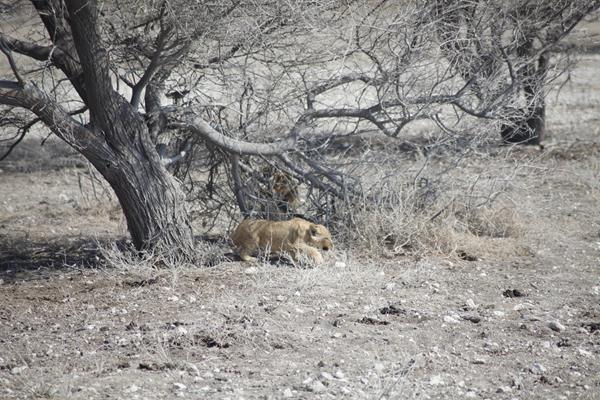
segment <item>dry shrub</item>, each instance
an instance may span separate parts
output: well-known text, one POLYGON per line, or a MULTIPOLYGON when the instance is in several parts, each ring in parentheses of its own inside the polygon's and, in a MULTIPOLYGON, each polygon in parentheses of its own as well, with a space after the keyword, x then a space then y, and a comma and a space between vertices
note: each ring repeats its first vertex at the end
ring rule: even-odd
POLYGON ((521 235, 521 226, 518 214, 510 205, 493 202, 478 206, 467 206, 456 196, 439 197, 429 188, 408 187, 396 192, 389 192, 379 197, 379 201, 363 201, 361 205, 348 212, 351 223, 339 229, 340 236, 366 256, 383 256, 390 257, 402 255, 422 256, 427 255, 439 255, 464 259, 466 253, 475 255, 503 253, 497 247, 507 246, 514 250, 518 243, 515 239, 521 235))
POLYGON ((125 270, 150 271, 160 268, 167 268, 171 269, 184 267, 205 266, 213 266, 223 261, 228 261, 226 254, 229 248, 224 241, 216 240, 198 240, 195 247, 196 251, 194 262, 174 256, 166 252, 140 252, 135 250, 131 243, 114 242, 109 245, 99 245, 100 252, 105 261, 106 267, 125 270))

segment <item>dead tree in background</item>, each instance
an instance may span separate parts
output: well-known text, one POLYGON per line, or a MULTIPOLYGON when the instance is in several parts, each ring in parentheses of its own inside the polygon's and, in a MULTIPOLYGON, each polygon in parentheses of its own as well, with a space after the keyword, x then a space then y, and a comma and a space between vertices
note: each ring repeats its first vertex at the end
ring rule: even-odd
POLYGON ((500 134, 503 140, 508 143, 539 144, 544 137, 545 125, 545 107, 546 87, 549 81, 555 77, 548 74, 551 63, 552 54, 560 51, 559 42, 586 16, 600 7, 600 2, 594 0, 506 1, 487 0, 483 1, 433 0, 435 27, 440 39, 440 49, 451 65, 454 72, 460 75, 471 86, 472 92, 481 102, 491 102, 497 93, 490 92, 490 81, 501 79, 510 84, 501 89, 512 98, 496 105, 498 118, 503 121, 500 134))

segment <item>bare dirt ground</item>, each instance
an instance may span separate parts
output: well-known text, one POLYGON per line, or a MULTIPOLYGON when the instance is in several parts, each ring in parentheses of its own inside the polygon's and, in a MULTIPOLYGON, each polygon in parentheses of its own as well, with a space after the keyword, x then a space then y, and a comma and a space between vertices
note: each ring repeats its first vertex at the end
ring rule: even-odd
MULTIPOLYGON (((164 399, 177 397, 194 399, 363 398, 600 399, 600 125, 600 80, 597 75, 598 56, 587 55, 548 112, 551 137, 544 150, 493 146, 461 162, 451 177, 509 180, 504 197, 517 208, 520 230, 518 237, 482 238, 464 245, 469 257, 433 255, 372 259, 340 242, 324 267, 310 269, 222 262, 210 267, 187 266, 171 269, 155 269, 143 263, 109 264, 103 260, 96 243, 109 243, 126 235, 125 224, 117 206, 99 182, 90 179, 86 165, 59 145, 20 149, 0 169, 0 399, 164 399)), ((229 251, 226 244, 200 244, 201 249, 229 251)))

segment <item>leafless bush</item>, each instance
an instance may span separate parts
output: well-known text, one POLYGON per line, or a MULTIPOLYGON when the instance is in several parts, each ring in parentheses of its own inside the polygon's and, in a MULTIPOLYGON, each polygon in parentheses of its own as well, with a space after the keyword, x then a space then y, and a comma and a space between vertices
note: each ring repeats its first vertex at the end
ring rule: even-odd
MULTIPOLYGON (((406 185, 380 192, 378 202, 367 201, 360 206, 347 210, 347 224, 341 224, 336 227, 340 238, 361 250, 365 254, 374 256, 425 255, 438 255, 462 258, 465 249, 474 248, 474 242, 482 242, 488 238, 518 238, 522 230, 517 212, 514 208, 498 201, 484 203, 478 206, 466 206, 469 202, 465 195, 450 196, 450 192, 446 191, 439 195, 430 187, 422 187, 406 185)), ((480 244, 475 247, 486 247, 480 244)))

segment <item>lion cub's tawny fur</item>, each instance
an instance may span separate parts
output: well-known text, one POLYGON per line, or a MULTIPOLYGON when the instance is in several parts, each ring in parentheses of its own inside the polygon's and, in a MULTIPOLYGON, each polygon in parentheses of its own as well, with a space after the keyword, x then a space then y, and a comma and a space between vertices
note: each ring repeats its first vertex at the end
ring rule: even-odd
POLYGON ((323 225, 315 224, 300 218, 294 218, 287 221, 276 221, 253 219, 246 219, 242 221, 231 236, 232 241, 236 247, 240 257, 244 261, 251 261, 256 259, 250 256, 258 249, 269 250, 273 253, 287 252, 296 262, 305 254, 316 264, 323 263, 323 258, 318 249, 328 250, 333 247, 331 235, 327 228, 323 225))

